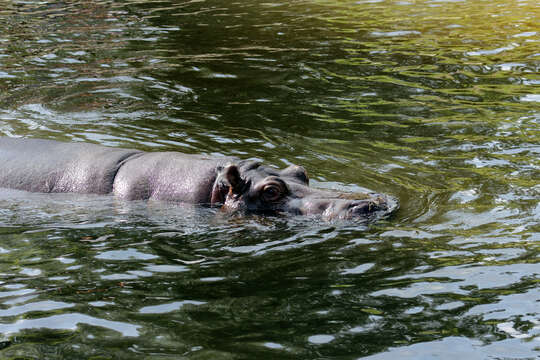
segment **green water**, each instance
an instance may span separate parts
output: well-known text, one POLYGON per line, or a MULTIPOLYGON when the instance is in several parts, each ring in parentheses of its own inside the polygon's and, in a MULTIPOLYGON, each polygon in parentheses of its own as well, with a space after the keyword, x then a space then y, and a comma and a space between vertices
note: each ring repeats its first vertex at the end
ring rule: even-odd
POLYGON ((540 6, 533 0, 290 1, 286 2, 226 1, 0 1, 0 135, 90 142, 121 147, 255 158, 280 167, 294 163, 304 165, 317 187, 356 191, 365 188, 394 195, 401 200, 401 209, 394 217, 370 226, 265 217, 228 218, 210 209, 164 203, 121 202, 105 196, 52 195, 0 190, 0 359, 396 359, 538 359, 540 352, 539 279, 540 203, 540 6))

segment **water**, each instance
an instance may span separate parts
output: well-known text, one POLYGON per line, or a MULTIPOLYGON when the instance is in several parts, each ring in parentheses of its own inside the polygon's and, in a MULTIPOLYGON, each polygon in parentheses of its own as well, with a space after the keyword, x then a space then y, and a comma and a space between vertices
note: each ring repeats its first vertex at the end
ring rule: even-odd
POLYGON ((540 132, 540 6, 533 0, 461 1, 290 1, 286 2, 170 1, 29 1, 0 2, 0 135, 82 141, 147 150, 167 150, 258 159, 282 167, 292 163, 303 164, 318 187, 352 190, 367 188, 399 197, 402 208, 394 217, 369 226, 266 217, 227 217, 211 209, 155 202, 123 202, 104 196, 30 193, 0 190, 0 357, 8 359, 331 359, 456 359, 535 359, 539 357, 540 132))

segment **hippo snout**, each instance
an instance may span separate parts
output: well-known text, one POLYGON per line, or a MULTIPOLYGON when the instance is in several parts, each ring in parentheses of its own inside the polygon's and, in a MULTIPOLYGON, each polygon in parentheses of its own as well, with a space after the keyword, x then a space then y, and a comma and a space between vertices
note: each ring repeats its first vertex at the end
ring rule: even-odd
POLYGON ((345 200, 338 199, 334 200, 329 200, 326 208, 323 213, 323 216, 328 219, 348 219, 365 218, 369 216, 370 214, 381 211, 386 210, 386 205, 375 199, 355 200, 345 200))
POLYGON ((385 199, 379 198, 374 198, 374 199, 354 201, 348 204, 348 208, 345 214, 345 218, 349 219, 353 218, 370 216, 368 215, 373 214, 383 214, 389 211, 388 203, 385 199))
POLYGON ((355 200, 353 199, 344 199, 340 197, 332 198, 308 198, 304 199, 299 212, 305 215, 320 215, 324 218, 330 220, 340 219, 345 220, 366 220, 372 218, 378 218, 387 216, 394 212, 398 207, 397 201, 389 197, 385 197, 373 194, 364 199, 355 200))

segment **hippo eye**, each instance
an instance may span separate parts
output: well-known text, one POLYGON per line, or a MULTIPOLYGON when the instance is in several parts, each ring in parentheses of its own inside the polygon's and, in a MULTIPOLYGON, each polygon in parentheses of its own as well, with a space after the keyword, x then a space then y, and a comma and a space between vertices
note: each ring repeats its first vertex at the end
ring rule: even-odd
POLYGON ((262 193, 262 196, 265 201, 274 201, 278 200, 281 196, 281 189, 276 185, 271 184, 264 186, 262 193))

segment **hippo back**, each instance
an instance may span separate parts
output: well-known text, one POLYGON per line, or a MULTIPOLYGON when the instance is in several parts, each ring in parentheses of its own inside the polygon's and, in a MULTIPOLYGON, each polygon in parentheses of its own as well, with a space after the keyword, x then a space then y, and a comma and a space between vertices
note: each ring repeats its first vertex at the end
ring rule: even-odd
POLYGON ((114 178, 120 167, 126 159, 137 156, 142 152, 138 151, 105 147, 97 145, 84 143, 65 143, 47 140, 35 139, 19 139, 0 137, 0 187, 36 192, 68 192, 106 194, 112 191, 114 178))

